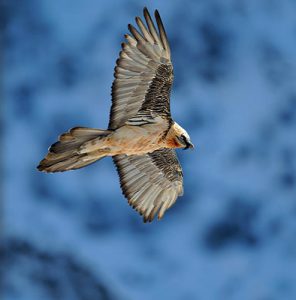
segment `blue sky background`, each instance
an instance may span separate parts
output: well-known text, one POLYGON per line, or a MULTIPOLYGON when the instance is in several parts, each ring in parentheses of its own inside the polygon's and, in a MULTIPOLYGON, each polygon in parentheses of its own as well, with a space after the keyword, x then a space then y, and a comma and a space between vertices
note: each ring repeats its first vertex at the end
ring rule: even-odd
POLYGON ((254 300, 296 299, 296 87, 296 36, 295 1, 252 0, 148 1, 43 0, 5 1, 1 2, 3 58, 3 114, 5 125, 3 130, 4 236, 1 265, 4 276, 2 291, 4 300, 75 299, 173 299, 227 299, 254 300), (174 119, 187 129, 195 146, 195 151, 177 151, 184 173, 185 194, 167 213, 162 221, 145 224, 135 211, 130 208, 121 193, 116 172, 110 158, 83 169, 59 174, 44 174, 36 171, 36 165, 59 134, 74 126, 107 128, 113 70, 128 23, 134 23, 134 16, 141 15, 144 5, 151 10, 159 9, 170 41, 175 72, 175 79, 171 102, 174 119))

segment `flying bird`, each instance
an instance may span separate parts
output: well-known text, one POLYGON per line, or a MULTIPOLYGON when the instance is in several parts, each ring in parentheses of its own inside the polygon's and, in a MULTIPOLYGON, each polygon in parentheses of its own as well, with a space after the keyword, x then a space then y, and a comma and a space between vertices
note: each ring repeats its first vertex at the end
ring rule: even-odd
POLYGON ((140 17, 136 17, 137 29, 129 23, 128 28, 131 33, 125 35, 125 41, 116 63, 112 88, 112 102, 109 125, 107 130, 96 129, 83 127, 75 127, 60 135, 57 142, 51 145, 46 156, 38 165, 38 170, 46 172, 60 172, 82 168, 107 156, 111 156, 116 166, 120 179, 121 188, 130 205, 142 215, 145 222, 153 220, 156 214, 160 220, 168 208, 170 208, 183 193, 183 173, 175 151, 176 147, 186 149, 194 147, 187 132, 172 119, 170 109, 170 94, 173 81, 173 69, 169 44, 161 18, 157 10, 155 12, 156 27, 147 9, 144 7, 144 14, 145 24, 140 17))

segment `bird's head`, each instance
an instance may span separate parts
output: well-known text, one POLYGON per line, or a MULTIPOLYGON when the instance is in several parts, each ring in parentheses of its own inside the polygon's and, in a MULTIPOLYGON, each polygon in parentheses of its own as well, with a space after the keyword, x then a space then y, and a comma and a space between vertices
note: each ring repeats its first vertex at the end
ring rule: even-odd
POLYGON ((186 131, 186 130, 176 123, 174 123, 172 127, 174 134, 174 141, 178 146, 178 148, 189 149, 189 148, 193 150, 194 146, 191 142, 189 135, 186 131))

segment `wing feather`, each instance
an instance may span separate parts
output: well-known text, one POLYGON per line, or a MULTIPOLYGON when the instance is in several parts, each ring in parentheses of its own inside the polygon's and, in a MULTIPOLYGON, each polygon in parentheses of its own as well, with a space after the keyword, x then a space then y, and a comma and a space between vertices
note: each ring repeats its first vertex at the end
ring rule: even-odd
POLYGON ((139 17, 136 17, 136 22, 139 27, 141 31, 141 32, 148 43, 149 42, 150 44, 154 44, 154 41, 147 29, 146 27, 142 21, 139 17))
POLYGON ((161 41, 160 40, 154 24, 151 17, 149 12, 147 8, 144 8, 144 17, 146 21, 150 32, 153 38, 155 43, 159 45, 161 45, 161 41))
POLYGON ((128 25, 130 33, 125 35, 126 42, 122 43, 122 50, 116 63, 114 74, 115 79, 112 86, 112 103, 110 115, 109 129, 115 129, 122 126, 130 119, 136 117, 138 113, 148 112, 154 116, 159 115, 163 116, 167 122, 171 121, 169 100, 171 87, 173 80, 173 69, 171 61, 168 41, 166 35, 159 13, 155 11, 155 17, 159 32, 158 32, 146 7, 144 10, 144 16, 147 26, 144 23, 141 18, 136 17, 136 22, 139 30, 132 25, 128 25))
POLYGON ((130 205, 143 215, 144 221, 152 221, 158 211, 158 219, 162 218, 166 210, 174 204, 178 196, 182 195, 183 191, 183 177, 182 170, 174 150, 170 149, 161 149, 149 154, 128 156, 122 155, 116 155, 113 159, 118 171, 122 190, 130 205))
POLYGON ((166 32, 163 25, 161 18, 158 11, 156 9, 155 14, 156 21, 159 29, 159 30, 161 41, 163 46, 166 51, 168 57, 170 57, 170 48, 167 37, 166 32))

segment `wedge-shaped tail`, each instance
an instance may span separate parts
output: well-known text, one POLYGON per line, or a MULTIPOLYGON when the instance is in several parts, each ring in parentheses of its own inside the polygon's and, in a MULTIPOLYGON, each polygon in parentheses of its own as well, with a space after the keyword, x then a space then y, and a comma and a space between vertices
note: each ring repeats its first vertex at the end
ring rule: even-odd
POLYGON ((59 172, 77 169, 81 168, 93 163, 102 158, 108 155, 109 149, 104 147, 96 149, 89 152, 85 151, 82 153, 79 151, 84 144, 85 143, 95 139, 101 138, 103 139, 113 131, 96 129, 81 127, 76 127, 71 129, 66 133, 64 133, 59 136, 59 140, 50 147, 48 153, 44 159, 40 162, 37 168, 39 171, 50 172, 59 172))

